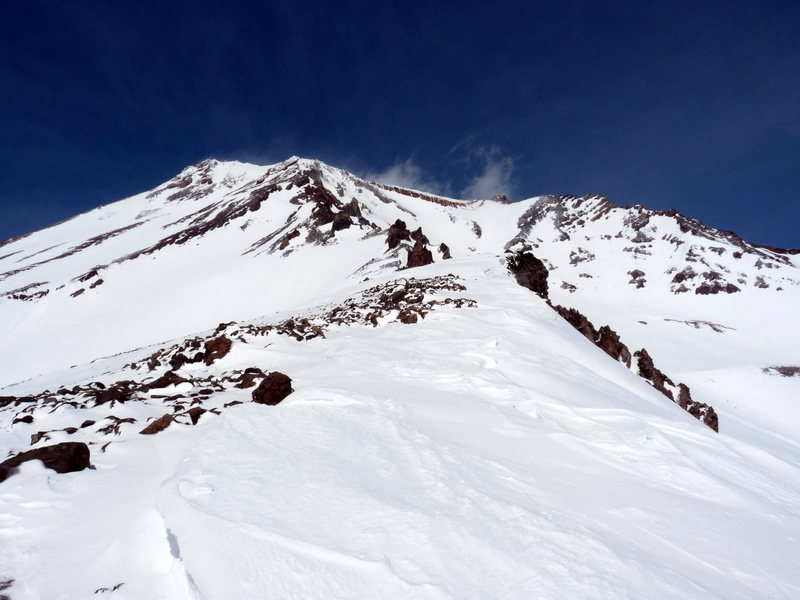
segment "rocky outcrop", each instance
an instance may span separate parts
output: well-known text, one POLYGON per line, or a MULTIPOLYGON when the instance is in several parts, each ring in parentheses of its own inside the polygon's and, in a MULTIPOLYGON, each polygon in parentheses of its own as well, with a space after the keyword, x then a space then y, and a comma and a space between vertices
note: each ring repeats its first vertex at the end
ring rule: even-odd
POLYGON ((509 270, 515 277, 518 284, 529 289, 544 299, 548 299, 548 287, 547 280, 549 273, 547 268, 542 261, 529 252, 520 251, 507 258, 507 266, 509 270))
POLYGON ((433 256, 430 250, 426 248, 423 242, 418 239, 409 253, 406 268, 413 268, 427 265, 433 263, 433 256))
POLYGON ((712 406, 692 400, 690 389, 683 382, 677 385, 654 365, 653 360, 645 348, 634 352, 638 374, 649 382, 652 386, 689 413, 715 431, 719 432, 718 416, 712 406))
POLYGON ((16 455, 0 463, 0 481, 3 481, 15 473, 17 469, 22 463, 34 460, 40 460, 46 468, 61 473, 78 472, 90 467, 90 450, 84 442, 65 442, 49 446, 33 449, 16 455))
POLYGON ((177 385, 185 382, 189 382, 190 380, 183 377, 172 371, 167 372, 150 383, 141 385, 142 391, 149 391, 155 389, 165 388, 172 385, 177 385))
POLYGON ((628 348, 620 339, 619 335, 607 325, 602 325, 598 331, 585 315, 573 308, 556 305, 552 308, 577 330, 594 344, 614 359, 630 367, 631 363, 631 354, 628 348))
POLYGON ((796 366, 774 366, 762 368, 762 372, 769 374, 773 374, 785 377, 800 377, 800 367, 796 366))
POLYGON ((675 388, 675 383, 655 366, 654 362, 645 348, 635 351, 634 356, 637 360, 636 365, 638 375, 650 382, 652 386, 666 396, 671 400, 676 401, 670 388, 675 388))
POLYGON ((145 435, 152 435, 161 432, 172 424, 175 418, 170 414, 166 414, 161 417, 153 421, 138 433, 145 435))
POLYGON ((292 380, 285 374, 275 371, 266 376, 252 393, 253 402, 260 404, 273 405, 277 405, 294 391, 291 386, 292 380))
POLYGON ((718 417, 712 406, 692 400, 690 389, 684 384, 676 384, 667 376, 657 368, 646 349, 637 350, 632 355, 617 333, 606 324, 596 329, 589 319, 575 309, 557 305, 551 307, 578 331, 599 348, 614 359, 631 368, 633 359, 635 359, 634 371, 641 377, 648 381, 654 388, 712 429, 718 432, 718 417))
POLYGON ((691 393, 689 387, 682 383, 678 385, 679 390, 677 402, 682 408, 716 432, 720 431, 719 430, 718 416, 713 408, 707 404, 695 401, 691 397, 691 393))
POLYGON ((718 281, 705 281, 695 289, 695 294, 702 295, 717 294, 721 292, 730 294, 740 292, 740 288, 732 284, 718 281))
POLYGON ((205 351, 205 364, 210 365, 215 361, 222 358, 228 354, 232 347, 232 341, 225 336, 222 336, 206 341, 204 345, 205 351))
POLYGON ((400 245, 400 241, 411 241, 410 233, 405 222, 399 219, 397 219, 395 223, 390 226, 387 235, 387 239, 386 241, 389 249, 393 249, 400 245))
POLYGON ((136 383, 130 380, 123 380, 114 383, 106 387, 101 384, 97 384, 98 388, 89 391, 88 395, 94 398, 96 407, 108 403, 112 408, 116 402, 123 403, 131 400, 139 387, 136 383))
POLYGON ((451 253, 449 248, 445 243, 441 243, 438 249, 442 256, 442 260, 447 260, 452 258, 451 253))
POLYGON ((260 368, 254 367, 250 367, 245 369, 240 378, 234 387, 241 389, 246 389, 254 386, 259 378, 265 377, 265 373, 260 368))
POLYGON ((411 240, 418 242, 424 245, 430 244, 428 238, 424 234, 421 227, 418 227, 417 229, 410 233, 411 240))

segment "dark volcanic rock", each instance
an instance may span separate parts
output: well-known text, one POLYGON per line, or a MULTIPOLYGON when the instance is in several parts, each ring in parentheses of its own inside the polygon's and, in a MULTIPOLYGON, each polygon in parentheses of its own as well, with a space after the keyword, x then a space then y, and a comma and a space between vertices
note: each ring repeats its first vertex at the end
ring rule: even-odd
POLYGON ((282 237, 280 241, 279 248, 281 250, 285 249, 289 244, 291 240, 301 235, 299 229, 295 229, 282 237))
POLYGON ((275 405, 279 403, 294 391, 291 386, 292 380, 285 374, 278 372, 272 372, 264 378, 256 389, 252 393, 253 401, 260 404, 275 405))
POLYGON ((142 391, 147 391, 155 389, 165 388, 171 385, 175 385, 189 381, 189 380, 172 371, 169 371, 150 383, 142 386, 142 391))
POLYGON ((250 367, 245 370, 234 387, 241 389, 244 389, 252 387, 256 384, 256 380, 265 376, 264 372, 260 368, 254 367, 250 367))
POLYGON ((509 270, 515 277, 518 284, 534 292, 544 299, 548 299, 548 287, 547 280, 549 272, 547 268, 542 261, 529 252, 523 252, 521 251, 507 258, 507 265, 509 270))
POLYGON ((397 248, 401 241, 410 241, 410 233, 405 222, 399 219, 394 224, 390 226, 387 236, 387 242, 389 249, 397 248))
POLYGON ((593 343, 595 342, 597 336, 597 332, 592 324, 587 317, 574 308, 568 308, 560 305, 556 305, 552 308, 557 312, 571 325, 593 343))
POLYGON ((442 255, 442 260, 447 260, 452 258, 451 253, 449 248, 445 243, 441 243, 439 247, 439 251, 442 255))
POLYGON ((800 377, 800 367, 796 366, 775 366, 771 367, 762 368, 762 372, 769 374, 776 374, 785 377, 800 377))
POLYGON ((232 341, 223 335, 205 342, 205 365, 211 365, 216 360, 220 359, 227 355, 230 351, 232 346, 232 341))
POLYGON ((689 387, 682 383, 679 386, 679 396, 677 402, 683 409, 718 433, 718 416, 713 408, 710 405, 692 400, 689 387))
POLYGON ((172 357, 169 362, 172 370, 177 370, 181 368, 185 364, 191 362, 189 358, 184 354, 179 352, 172 357))
POLYGON ((207 412, 206 410, 198 406, 189 409, 187 412, 191 420, 193 425, 196 425, 199 419, 203 414, 207 412))
POLYGON ((431 251, 424 246, 422 242, 418 240, 414 245, 408 256, 408 260, 406 268, 413 268, 427 265, 433 263, 433 257, 431 251))
POLYGON ((41 460, 46 468, 54 470, 59 473, 77 472, 90 467, 90 450, 84 442, 65 442, 49 446, 34 449, 20 453, 0 464, 0 481, 3 481, 14 473, 19 465, 25 462, 33 460, 41 460))
POLYGON ((726 283, 724 284, 715 280, 710 282, 707 281, 703 283, 695 289, 695 293, 702 295, 716 294, 720 292, 731 294, 741 291, 738 287, 730 283, 726 283))
POLYGON ((654 366, 654 362, 645 348, 635 352, 634 356, 637 360, 637 364, 638 374, 643 378, 649 381, 653 387, 672 400, 676 401, 671 391, 667 389, 665 383, 673 387, 675 386, 671 379, 654 366))
POLYGON ((112 405, 117 402, 123 403, 132 399, 135 392, 139 386, 131 380, 122 380, 114 383, 105 388, 89 391, 87 394, 95 399, 95 406, 110 403, 112 405))
POLYGON ((151 435, 162 431, 171 425, 174 420, 173 416, 170 414, 166 414, 155 420, 142 429, 139 433, 145 435, 151 435))
POLYGON ((575 309, 557 305, 552 307, 570 324, 594 344, 613 358, 630 367, 632 358, 629 350, 625 344, 621 342, 619 335, 607 325, 603 325, 598 331, 587 317, 575 309))
POLYGON ((334 232, 342 230, 351 227, 352 223, 350 216, 349 216, 343 212, 339 212, 334 216, 331 227, 331 231, 334 232))
POLYGON ((621 342, 619 335, 607 325, 603 325, 598 331, 597 336, 595 340, 595 344, 613 358, 621 362, 630 368, 631 362, 631 353, 625 344, 621 342))
POLYGON ((416 230, 410 233, 410 236, 413 241, 422 243, 423 245, 427 245, 430 243, 428 239, 424 234, 421 227, 418 227, 416 230))
POLYGON ((396 320, 404 324, 413 324, 418 322, 419 318, 417 312, 413 311, 410 307, 406 307, 399 312, 396 320))

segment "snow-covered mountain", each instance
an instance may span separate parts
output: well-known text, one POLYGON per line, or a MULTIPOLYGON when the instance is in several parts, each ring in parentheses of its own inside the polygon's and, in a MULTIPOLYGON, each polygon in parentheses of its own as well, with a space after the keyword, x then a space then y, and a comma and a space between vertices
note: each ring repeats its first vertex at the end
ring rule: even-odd
MULTIPOLYGON (((295 158, 268 167, 208 159, 158 187, 0 246, 0 459, 69 442, 85 442, 91 456, 69 456, 67 462, 90 462, 96 469, 59 474, 27 459, 0 486, 0 591, 14 598, 482 598, 797 597, 800 592, 794 557, 800 555, 800 252, 759 246, 674 212, 617 206, 604 197, 543 196, 509 204, 504 198, 459 200, 368 182, 317 161, 295 158)), ((58 451, 84 452, 77 443, 58 451)))

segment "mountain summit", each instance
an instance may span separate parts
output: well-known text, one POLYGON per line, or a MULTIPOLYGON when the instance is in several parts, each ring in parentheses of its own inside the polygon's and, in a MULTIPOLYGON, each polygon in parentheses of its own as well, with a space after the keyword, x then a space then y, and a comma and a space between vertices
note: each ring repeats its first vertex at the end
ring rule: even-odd
POLYGON ((800 408, 800 251, 760 246, 676 212, 616 205, 604 196, 542 196, 511 203, 504 198, 459 200, 368 181, 318 161, 294 157, 269 167, 207 159, 151 190, 96 209, 46 229, 0 243, 0 515, 0 581, 14 598, 106 596, 124 598, 336 597, 469 598, 792 597, 800 593, 793 557, 800 554, 800 447, 795 440, 800 408))

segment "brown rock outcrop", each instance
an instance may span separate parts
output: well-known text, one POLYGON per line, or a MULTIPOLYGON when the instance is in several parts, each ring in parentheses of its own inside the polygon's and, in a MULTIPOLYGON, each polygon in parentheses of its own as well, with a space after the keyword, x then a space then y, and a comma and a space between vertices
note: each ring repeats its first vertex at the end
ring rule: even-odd
POLYGON ((174 420, 173 416, 170 414, 166 414, 161 417, 153 421, 138 433, 145 435, 150 435, 158 433, 170 426, 174 420))
POLYGON ((33 460, 41 460, 45 467, 60 473, 77 472, 90 467, 90 450, 84 442, 66 442, 49 446, 33 449, 13 456, 0 464, 0 481, 3 481, 15 473, 17 469, 22 463, 33 460))
POLYGON ((406 268, 413 268, 427 265, 433 263, 433 257, 431 251, 424 246, 423 242, 417 240, 414 245, 408 256, 408 260, 406 268))
POLYGON ((410 241, 410 233, 405 222, 399 219, 397 219, 395 223, 389 227, 387 235, 387 243, 389 249, 394 249, 399 245, 401 241, 410 241))
POLYGON ((523 252, 521 251, 507 258, 507 263, 508 269, 515 277, 518 284, 529 289, 537 294, 542 298, 547 299, 549 294, 547 280, 549 273, 547 268, 542 261, 529 252, 523 252))
POLYGON ((205 350, 205 364, 210 365, 215 361, 222 358, 228 354, 232 347, 232 341, 228 338, 224 336, 219 336, 221 337, 214 338, 205 342, 204 346, 205 350))
POLYGON ((294 391, 291 386, 292 380, 285 374, 275 371, 266 376, 252 393, 253 402, 261 404, 272 405, 276 405, 283 400, 294 391))

